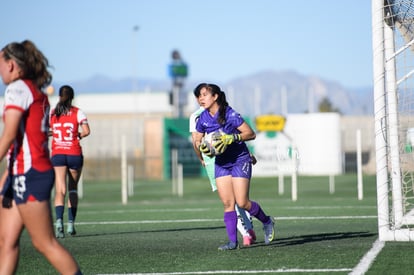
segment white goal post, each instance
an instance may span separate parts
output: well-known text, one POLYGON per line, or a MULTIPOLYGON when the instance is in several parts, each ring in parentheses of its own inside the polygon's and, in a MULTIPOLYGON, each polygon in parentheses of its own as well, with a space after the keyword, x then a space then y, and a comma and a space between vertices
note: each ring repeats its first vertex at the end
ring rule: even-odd
POLYGON ((414 241, 414 235, 414 101, 414 0, 372 0, 372 33, 373 55, 374 102, 377 186, 378 230, 380 241, 414 241))

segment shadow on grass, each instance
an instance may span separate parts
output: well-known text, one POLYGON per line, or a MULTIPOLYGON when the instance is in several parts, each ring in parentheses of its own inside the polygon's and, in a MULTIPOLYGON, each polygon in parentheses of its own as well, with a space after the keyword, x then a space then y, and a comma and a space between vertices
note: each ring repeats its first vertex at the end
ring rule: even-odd
MULTIPOLYGON (((376 236, 378 235, 376 233, 368 232, 334 232, 332 233, 325 233, 302 235, 283 238, 277 238, 271 243, 267 245, 262 241, 259 241, 252 245, 248 247, 242 247, 246 249, 258 247, 278 247, 300 245, 308 243, 320 242, 325 241, 340 240, 358 238, 364 238, 376 236)), ((129 234, 152 233, 183 232, 213 230, 219 230, 217 229, 225 230, 225 226, 211 226, 209 227, 199 227, 177 228, 146 230, 121 231, 111 232, 99 232, 92 234, 84 234, 73 236, 76 238, 88 237, 125 235, 129 234)))
POLYGON ((225 227, 223 226, 218 226, 214 227, 199 227, 179 228, 166 229, 148 230, 124 231, 110 232, 99 232, 92 234, 84 234, 73 236, 77 238, 84 237, 92 237, 101 236, 120 235, 127 234, 148 233, 156 233, 177 232, 193 231, 204 230, 210 230, 225 229, 225 227))
POLYGON ((259 242, 250 247, 265 246, 272 246, 277 247, 288 246, 299 245, 308 243, 326 241, 337 240, 357 238, 363 238, 377 236, 377 233, 365 232, 337 232, 333 233, 325 233, 305 235, 296 236, 284 238, 277 239, 268 245, 263 242, 259 242))

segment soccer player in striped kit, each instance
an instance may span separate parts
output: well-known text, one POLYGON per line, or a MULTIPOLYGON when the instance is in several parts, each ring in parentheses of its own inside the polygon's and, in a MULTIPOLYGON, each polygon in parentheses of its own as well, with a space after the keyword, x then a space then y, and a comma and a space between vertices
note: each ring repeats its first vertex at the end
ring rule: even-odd
POLYGON ((67 233, 71 235, 76 235, 76 231, 74 225, 76 217, 78 205, 78 196, 77 189, 83 166, 83 155, 80 140, 90 134, 90 129, 87 118, 83 111, 72 104, 74 97, 74 90, 70 85, 65 85, 59 88, 59 100, 55 107, 51 112, 50 117, 50 124, 52 139, 52 163, 56 174, 55 187, 55 212, 56 216, 55 229, 57 238, 64 238, 63 218, 65 205, 65 198, 68 189, 68 214, 67 233), (68 182, 65 181, 68 177, 68 182))
POLYGON ((50 205, 51 191, 53 187, 55 174, 51 163, 48 147, 48 119, 50 107, 48 99, 43 90, 51 83, 52 77, 48 70, 49 64, 47 59, 30 40, 26 40, 20 43, 16 42, 10 43, 0 50, 0 73, 3 83, 7 85, 5 93, 3 118, 4 128, 0 138, 0 161, 7 157, 7 169, 0 181, 2 206, 0 206, 0 274, 15 274, 19 257, 19 240, 23 229, 27 230, 34 246, 49 261, 59 274, 82 274, 77 263, 69 251, 64 248, 55 237, 52 224, 50 205))

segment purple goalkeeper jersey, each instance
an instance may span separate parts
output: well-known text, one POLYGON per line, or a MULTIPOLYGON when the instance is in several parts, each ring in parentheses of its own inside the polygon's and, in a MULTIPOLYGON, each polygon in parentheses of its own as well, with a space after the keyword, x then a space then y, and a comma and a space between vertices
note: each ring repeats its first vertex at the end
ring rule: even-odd
MULTIPOLYGON (((223 126, 218 123, 218 119, 219 111, 212 117, 208 111, 209 110, 205 110, 201 113, 196 125, 196 130, 200 133, 204 133, 209 134, 209 133, 221 130, 223 132, 227 134, 238 134, 241 132, 237 129, 244 121, 244 120, 239 113, 238 113, 229 106, 226 109, 226 114, 225 118, 226 122, 223 126)), ((247 145, 242 141, 238 142, 234 142, 228 146, 226 150, 221 154, 216 156, 216 165, 224 165, 234 163, 243 160, 250 159, 250 154, 248 150, 247 145)))

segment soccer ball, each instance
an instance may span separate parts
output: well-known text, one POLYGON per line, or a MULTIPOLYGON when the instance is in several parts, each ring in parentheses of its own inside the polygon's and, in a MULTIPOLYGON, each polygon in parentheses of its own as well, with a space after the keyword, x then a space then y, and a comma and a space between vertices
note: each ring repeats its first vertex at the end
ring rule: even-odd
POLYGON ((207 146, 212 153, 213 151, 213 156, 216 156, 222 154, 225 150, 226 148, 220 152, 215 149, 214 145, 215 145, 217 141, 219 141, 222 134, 222 132, 220 131, 215 131, 205 135, 204 138, 203 142, 207 144, 207 146))

